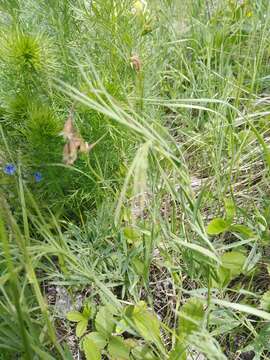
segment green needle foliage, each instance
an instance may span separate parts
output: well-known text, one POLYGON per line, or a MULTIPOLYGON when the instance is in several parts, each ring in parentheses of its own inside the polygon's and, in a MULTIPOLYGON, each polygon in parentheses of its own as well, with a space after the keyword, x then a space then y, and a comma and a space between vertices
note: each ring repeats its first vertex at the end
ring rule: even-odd
POLYGON ((270 4, 268 0, 147 0, 65 0, 0 0, 0 327, 0 359, 71 359, 75 358, 120 360, 261 359, 269 359, 269 282, 270 278, 269 115, 270 4), (73 151, 74 161, 65 162, 63 153, 73 151))

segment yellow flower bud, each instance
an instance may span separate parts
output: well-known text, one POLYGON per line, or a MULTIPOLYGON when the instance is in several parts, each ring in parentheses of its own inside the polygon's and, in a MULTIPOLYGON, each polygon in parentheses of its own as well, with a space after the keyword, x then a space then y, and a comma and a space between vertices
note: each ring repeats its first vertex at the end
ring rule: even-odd
POLYGON ((133 13, 138 15, 143 13, 146 7, 146 2, 143 0, 137 0, 139 1, 135 1, 133 5, 133 13))

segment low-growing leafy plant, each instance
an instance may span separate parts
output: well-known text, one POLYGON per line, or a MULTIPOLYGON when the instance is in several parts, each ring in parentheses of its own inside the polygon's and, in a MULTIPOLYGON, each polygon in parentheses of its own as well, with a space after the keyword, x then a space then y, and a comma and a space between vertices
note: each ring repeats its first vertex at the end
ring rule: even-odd
POLYGON ((81 354, 88 359, 185 360, 201 356, 210 360, 269 359, 269 230, 270 222, 269 189, 269 65, 270 5, 268 0, 223 0, 177 0, 120 1, 104 0, 82 1, 0 0, 0 264, 0 357, 7 359, 73 359, 81 354), (58 312, 60 287, 66 288, 64 319, 58 312), (84 303, 80 311, 70 311, 77 296, 84 303), (71 131, 62 138, 72 108, 73 114, 71 131))

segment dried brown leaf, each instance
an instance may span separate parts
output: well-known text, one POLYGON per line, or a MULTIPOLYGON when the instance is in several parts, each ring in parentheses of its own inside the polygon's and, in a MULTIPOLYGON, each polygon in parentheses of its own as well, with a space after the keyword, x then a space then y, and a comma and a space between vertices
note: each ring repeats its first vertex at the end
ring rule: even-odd
POLYGON ((71 112, 67 120, 64 125, 64 127, 60 135, 62 135, 67 142, 66 143, 63 150, 63 162, 67 165, 73 165, 77 158, 79 152, 80 153, 87 153, 107 134, 105 134, 96 142, 92 144, 88 144, 87 141, 86 143, 79 133, 75 128, 73 122, 73 117, 71 112))
POLYGON ((132 67, 134 68, 136 72, 139 72, 140 71, 142 67, 142 63, 138 55, 133 55, 130 59, 132 67))

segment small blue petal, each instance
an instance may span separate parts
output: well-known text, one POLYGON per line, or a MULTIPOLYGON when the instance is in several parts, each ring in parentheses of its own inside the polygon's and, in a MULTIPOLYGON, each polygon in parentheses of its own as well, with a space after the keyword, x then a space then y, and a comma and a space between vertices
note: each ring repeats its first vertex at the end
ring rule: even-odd
POLYGON ((5 174, 10 175, 14 175, 14 174, 16 171, 16 166, 13 164, 10 163, 5 165, 3 170, 5 174))
POLYGON ((42 174, 40 172, 36 172, 35 171, 34 176, 36 182, 40 182, 42 179, 42 174))

